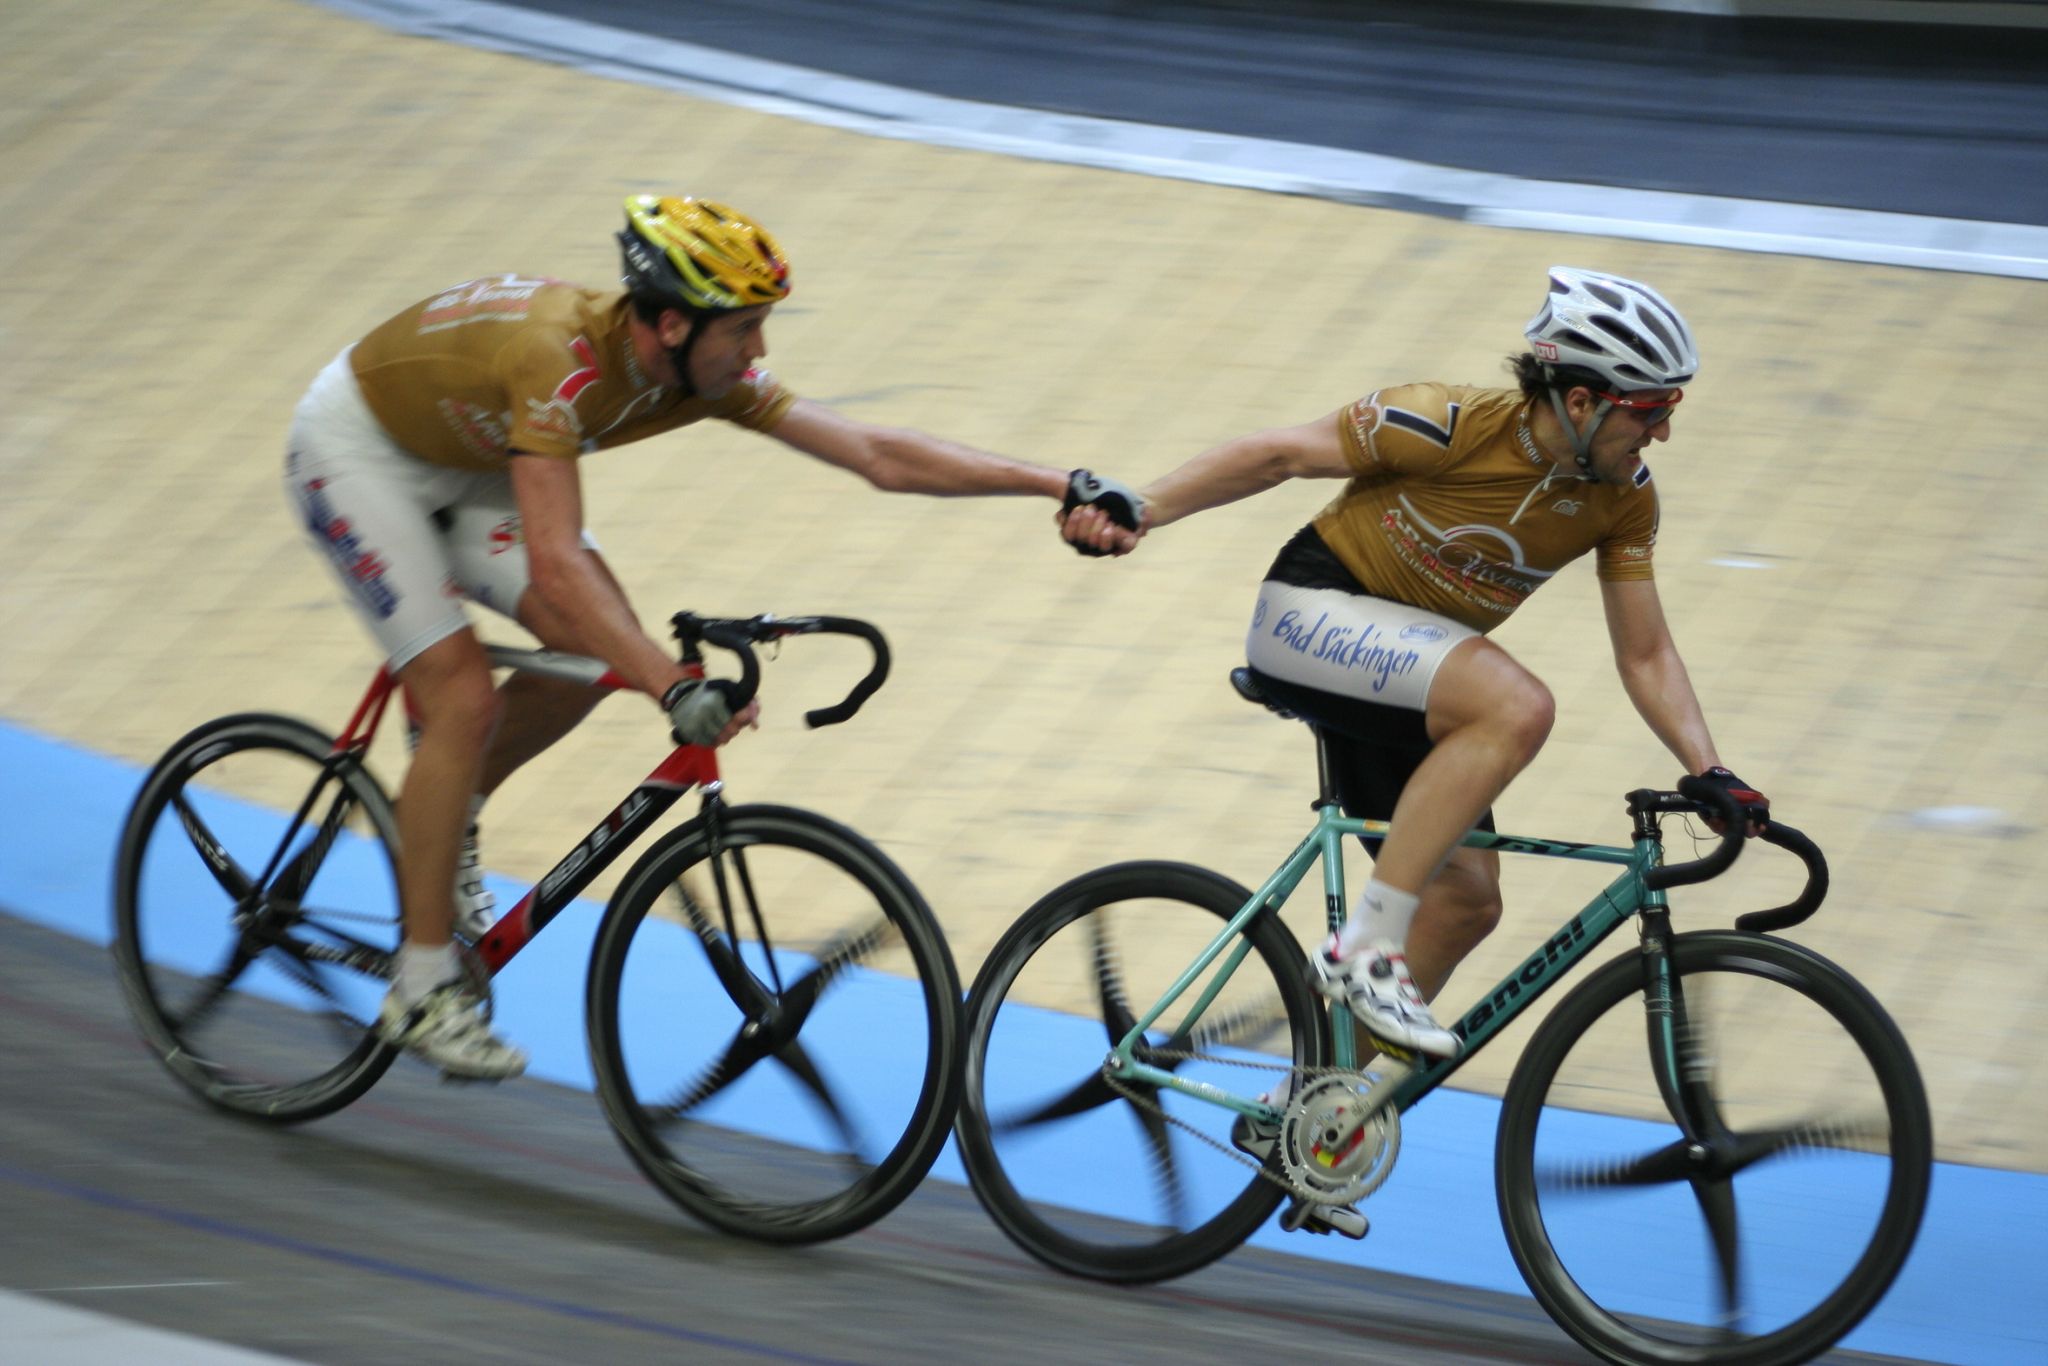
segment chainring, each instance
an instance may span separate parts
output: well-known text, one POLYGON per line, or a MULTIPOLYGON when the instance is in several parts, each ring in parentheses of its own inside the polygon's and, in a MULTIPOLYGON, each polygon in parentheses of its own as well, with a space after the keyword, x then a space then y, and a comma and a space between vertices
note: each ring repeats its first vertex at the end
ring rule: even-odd
POLYGON ((1358 1072, 1338 1072, 1317 1078, 1300 1090, 1283 1115, 1275 1153, 1293 1188, 1318 1203, 1350 1205, 1375 1192, 1391 1173, 1400 1148, 1400 1123, 1397 1111, 1377 1091, 1383 1090, 1380 1078, 1358 1072), (1339 1144, 1339 1136, 1356 1125, 1352 1138, 1339 1144))

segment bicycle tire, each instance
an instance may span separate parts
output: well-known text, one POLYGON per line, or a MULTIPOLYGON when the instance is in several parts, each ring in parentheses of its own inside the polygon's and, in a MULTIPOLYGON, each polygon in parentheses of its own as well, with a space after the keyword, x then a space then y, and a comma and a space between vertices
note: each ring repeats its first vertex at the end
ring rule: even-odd
MULTIPOLYGON (((1057 1083, 1078 1082, 1065 1096, 1014 1121, 996 1114, 991 1098, 991 1039, 1021 973, 1060 931, 1118 903, 1159 903, 1180 919, 1190 909, 1216 919, 1214 926, 1196 926, 1205 944, 1252 896, 1229 878, 1191 865, 1150 861, 1116 864, 1079 876, 1047 894, 1014 923, 991 951, 968 994, 965 1085, 955 1134, 975 1194, 1002 1232, 1031 1255, 1065 1273, 1115 1283, 1149 1283, 1187 1274, 1229 1253, 1252 1235, 1278 1208, 1285 1190, 1264 1175, 1210 1162, 1214 1174, 1201 1174, 1221 1204, 1213 1215, 1162 1229, 1122 1213, 1076 1209, 1072 1182, 1084 1167, 1103 1176, 1097 1153, 1066 1143, 1062 1168, 1050 1174, 1027 1169, 1024 1156, 1007 1163, 996 1134, 1022 1133, 1057 1121, 1086 1120, 1086 1110, 1129 1110, 1143 1129, 1153 1176, 1169 1209, 1197 1182, 1179 1167, 1204 1145, 1183 1142, 1177 1158, 1171 1132, 1128 1098, 1109 1091, 1099 1072, 1102 1051, 1120 1041, 1131 1023, 1120 961, 1105 969, 1102 945, 1091 936, 1084 950, 1092 959, 1104 1031, 1075 1029, 1074 1046, 1057 1063, 1057 1083)), ((1262 969, 1257 986, 1244 985, 1265 1010, 1268 985, 1287 1032, 1288 1059, 1294 1067, 1321 1066, 1329 1054, 1328 1018, 1308 982, 1308 969, 1299 944, 1276 914, 1255 915, 1244 932, 1262 969)), ((1044 1056, 1042 1009, 1020 1004, 1020 1027, 1039 1032, 1012 1057, 1044 1056)), ((1210 1124, 1228 1124, 1232 1111, 1189 1101, 1210 1124)), ((1141 994, 1131 998, 1142 1009, 1156 996, 1141 994)))
POLYGON ((373 1022, 399 936, 394 853, 398 840, 391 802, 355 757, 335 754, 332 738, 290 717, 246 712, 201 724, 167 750, 145 779, 124 824, 115 860, 113 957, 129 1009, 144 1040, 173 1077, 203 1100, 224 1111, 271 1123, 296 1123, 330 1114, 362 1095, 389 1067, 396 1053, 376 1036, 373 1022), (318 810, 318 822, 290 860, 282 856, 280 832, 293 829, 281 814, 246 799, 247 769, 279 759, 285 770, 306 769, 307 805, 318 810), (350 892, 349 907, 311 904, 331 888, 350 892), (185 838, 159 842, 167 817, 185 838), (277 872, 266 889, 255 885, 267 863, 277 872), (331 783, 337 796, 322 808, 315 801, 331 783), (311 1049, 319 1061, 306 1063, 297 1054, 311 1049), (206 902, 220 900, 217 920, 206 902))
POLYGON ((587 1028, 598 1092, 608 1119, 634 1163, 673 1203, 714 1228, 764 1242, 796 1245, 835 1239, 870 1225, 898 1206, 927 1174, 948 1136, 959 1093, 961 984, 947 942, 922 895, 889 857, 858 833, 812 812, 752 803, 700 816, 667 835, 637 861, 619 886, 600 925, 589 971, 587 1028), (717 1029, 675 1019, 685 1009, 724 1011, 717 1029), (700 1063, 687 1050, 724 1037, 723 1051, 700 1063), (909 983, 875 965, 892 956, 908 969, 909 983), (809 929, 834 909, 852 916, 809 929), (654 914, 665 898, 673 899, 673 915, 654 914), (766 929, 751 934, 750 906, 766 929), (786 898, 763 908, 762 896, 786 898))
MULTIPOLYGON (((1575 1045, 1597 1028, 1632 1031, 1640 1054, 1644 1019, 1627 1009, 1632 999, 1647 1009, 1642 956, 1634 953, 1607 965, 1573 991, 1537 1029, 1510 1079, 1500 1120, 1496 1158, 1497 1197, 1511 1252, 1539 1303, 1578 1342, 1606 1361, 1771 1366, 1808 1360, 1837 1343, 1875 1307, 1907 1260, 1925 1208, 1933 1158, 1932 1124, 1919 1071, 1897 1026, 1867 990, 1822 956, 1786 941, 1735 931, 1701 931, 1672 939, 1674 1022, 1682 1039, 1678 1086, 1693 1113, 1712 1113, 1714 1154, 1690 1153, 1665 1114, 1658 1134, 1630 1132, 1624 1157, 1579 1163, 1564 1176, 1546 1175, 1535 1157, 1546 1106, 1566 1099, 1557 1079, 1575 1045), (1661 1217, 1644 1256, 1598 1293, 1581 1284, 1625 1242, 1626 1225, 1611 1206, 1624 1188, 1674 1214, 1688 1204, 1705 1213, 1709 1236, 1703 1249, 1671 1236, 1661 1217), (1856 1082, 1874 1082, 1883 1106, 1883 1130, 1809 1084, 1799 1060, 1812 1054, 1835 1058, 1856 1082), (1738 1066, 1725 1069, 1700 1049, 1715 1001, 1734 1004, 1732 1018, 1759 1029, 1767 1011, 1797 1010, 1800 1026, 1755 1034, 1731 1029, 1738 1066), (1555 1242, 1570 1229, 1565 1192, 1604 1199, 1597 1238, 1610 1245, 1572 1270, 1555 1242), (1689 1289, 1654 1307, 1642 1298, 1644 1277, 1665 1263, 1705 1260, 1707 1295, 1689 1289), (1753 1219, 1767 1224, 1762 1255, 1783 1259, 1787 1275, 1760 1275, 1733 1243, 1753 1219), (1801 1179, 1785 1201, 1780 1156, 1827 1160, 1829 1180, 1801 1179), (1827 1280, 1852 1256, 1839 1281, 1808 1306, 1801 1276, 1827 1280), (1824 1247, 1771 1246, 1781 1224, 1824 1247), (1869 1228, 1867 1245, 1841 1237, 1838 1224, 1869 1228), (1748 1183, 1749 1204, 1737 1205, 1737 1176, 1748 1183), (1743 1048, 1757 1050, 1746 1076, 1739 1065, 1743 1048), (1809 1118, 1776 1118, 1786 1106, 1809 1118), (1669 1304, 1705 1307, 1674 1315, 1669 1304), (1845 1204, 1839 1213, 1826 1206, 1831 1195, 1845 1204)), ((1556 1108, 1560 1136, 1570 1132, 1575 1116, 1556 1108)))

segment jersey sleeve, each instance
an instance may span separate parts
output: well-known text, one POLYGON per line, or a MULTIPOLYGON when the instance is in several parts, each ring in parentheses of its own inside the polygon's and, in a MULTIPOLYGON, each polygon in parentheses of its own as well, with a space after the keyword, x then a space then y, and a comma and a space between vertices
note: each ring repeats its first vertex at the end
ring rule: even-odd
POLYGON ((1659 497, 1646 465, 1642 465, 1608 536, 1602 539, 1597 548, 1597 576, 1604 580, 1648 579, 1654 577, 1652 559, 1660 518, 1659 497))
POLYGON ((508 445, 511 450, 553 458, 575 459, 583 449, 587 434, 576 400, 602 376, 594 349, 585 337, 545 327, 522 328, 500 355, 500 381, 505 389, 508 421, 508 445))
POLYGON ((768 371, 754 367, 724 396, 715 403, 709 415, 763 433, 773 430, 797 399, 797 395, 787 389, 768 371))
POLYGON ((1385 388, 1355 402, 1339 413, 1340 433, 1351 469, 1361 477, 1435 472, 1447 466, 1452 459, 1460 407, 1453 389, 1440 384, 1422 383, 1385 388))

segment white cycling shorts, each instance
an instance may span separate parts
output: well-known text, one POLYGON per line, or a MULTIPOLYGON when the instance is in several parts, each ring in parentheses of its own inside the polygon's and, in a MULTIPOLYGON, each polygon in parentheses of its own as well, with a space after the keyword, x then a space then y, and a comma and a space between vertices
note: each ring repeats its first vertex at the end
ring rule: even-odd
POLYGON ((1254 668, 1287 682, 1369 702, 1424 712, 1434 674, 1452 650, 1480 632, 1443 616, 1402 603, 1333 588, 1304 588, 1271 579, 1262 584, 1247 638, 1247 658, 1254 668))
MULTIPOLYGON (((345 350, 319 374, 297 407, 290 432, 284 482, 286 492, 313 544, 335 572, 361 620, 384 649, 391 669, 399 669, 440 640, 469 626, 464 597, 514 619, 530 579, 521 521, 508 474, 471 472, 434 465, 402 449, 383 429, 365 403, 345 350)), ((586 532, 583 543, 594 551, 596 546, 586 532)))

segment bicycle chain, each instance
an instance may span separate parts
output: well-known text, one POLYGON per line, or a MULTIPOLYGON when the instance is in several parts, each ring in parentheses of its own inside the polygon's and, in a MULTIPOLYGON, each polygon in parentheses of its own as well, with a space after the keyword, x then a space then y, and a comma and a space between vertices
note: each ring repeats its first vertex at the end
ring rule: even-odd
MULTIPOLYGON (((1322 1204, 1324 1193, 1301 1187, 1260 1161, 1196 1127, 1192 1123, 1167 1113, 1160 1104, 1143 1096, 1111 1072, 1115 1059, 1113 1054, 1104 1063, 1100 1072, 1107 1086, 1137 1107, 1148 1111, 1237 1162, 1252 1169, 1258 1176, 1276 1185, 1292 1198, 1322 1204)), ((1353 1076, 1365 1081, 1369 1090, 1376 1086, 1366 1074, 1335 1066, 1297 1066, 1277 1067, 1271 1063, 1218 1057, 1189 1050, 1175 1050, 1146 1047, 1147 1060, 1202 1061, 1226 1066, 1285 1071, 1298 1080, 1291 1091, 1299 1091, 1299 1080, 1312 1081, 1334 1076, 1353 1076)))

